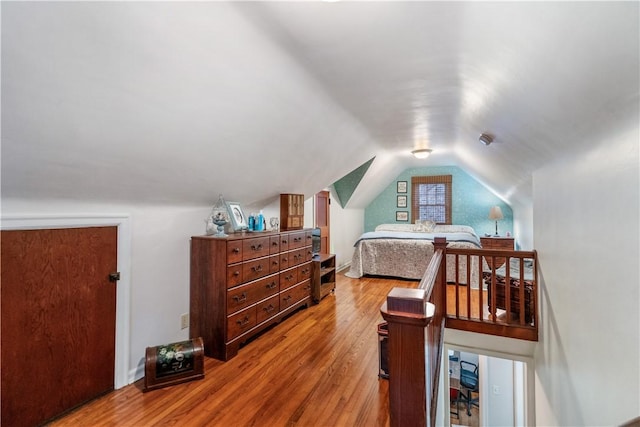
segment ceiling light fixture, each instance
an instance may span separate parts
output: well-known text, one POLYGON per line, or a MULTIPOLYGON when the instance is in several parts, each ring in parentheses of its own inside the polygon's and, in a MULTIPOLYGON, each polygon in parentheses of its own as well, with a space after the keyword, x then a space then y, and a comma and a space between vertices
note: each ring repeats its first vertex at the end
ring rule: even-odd
POLYGON ((426 148, 424 149, 416 149, 411 151, 414 157, 418 158, 419 159, 423 159, 428 158, 432 151, 432 149, 428 149, 426 148))
POLYGON ((490 145, 494 140, 494 138, 491 134, 482 133, 479 138, 480 142, 484 144, 486 146, 490 145))

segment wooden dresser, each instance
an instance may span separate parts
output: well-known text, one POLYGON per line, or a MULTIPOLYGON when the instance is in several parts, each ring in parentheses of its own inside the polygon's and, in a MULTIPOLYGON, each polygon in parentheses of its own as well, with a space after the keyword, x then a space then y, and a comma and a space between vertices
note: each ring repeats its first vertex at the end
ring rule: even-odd
POLYGON ((190 319, 190 338, 203 337, 205 355, 222 360, 228 360, 236 355, 241 344, 261 331, 302 306, 308 306, 311 302, 311 280, 312 266, 311 229, 291 232, 236 233, 223 238, 208 236, 195 236, 191 238, 190 319))
MULTIPOLYGON (((480 237, 481 244, 483 249, 499 250, 503 250, 510 251, 514 250, 514 243, 515 241, 513 237, 480 237)), ((505 264, 506 260, 503 256, 498 258, 495 258, 496 262, 495 268, 499 268, 505 264)), ((492 258, 485 257, 485 260, 490 267, 492 267, 492 258)))

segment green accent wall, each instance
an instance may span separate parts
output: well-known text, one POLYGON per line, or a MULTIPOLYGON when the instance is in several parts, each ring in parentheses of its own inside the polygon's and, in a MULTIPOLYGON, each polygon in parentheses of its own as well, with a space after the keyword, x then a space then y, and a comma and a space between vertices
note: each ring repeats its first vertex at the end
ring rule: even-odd
POLYGON ((411 219, 411 176, 420 176, 452 175, 452 223, 472 226, 480 237, 486 233, 494 235, 495 231, 495 221, 488 219, 489 211, 492 206, 496 205, 500 206, 505 219, 498 221, 498 230, 500 235, 504 236, 508 230, 513 236, 513 213, 511 207, 482 184, 457 166, 411 168, 404 171, 381 192, 365 209, 365 218, 364 231, 373 231, 377 225, 384 223, 409 223, 411 219), (407 208, 396 208, 397 196, 397 181, 407 181, 407 196, 408 204, 407 208), (396 221, 396 211, 404 211, 408 212, 409 221, 396 221))
POLYGON ((374 160, 374 157, 335 182, 333 185, 341 206, 344 208, 374 160))

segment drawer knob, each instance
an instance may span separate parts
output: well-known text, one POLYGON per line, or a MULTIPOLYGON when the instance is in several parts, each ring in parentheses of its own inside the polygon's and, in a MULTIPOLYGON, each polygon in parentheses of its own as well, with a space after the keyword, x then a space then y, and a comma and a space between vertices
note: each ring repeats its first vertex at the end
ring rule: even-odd
POLYGON ((272 282, 268 284, 265 286, 269 289, 273 289, 275 288, 277 284, 274 282, 272 282))
POLYGON ((232 274, 235 276, 239 276, 240 274, 240 272, 238 271, 236 271, 232 274))
POLYGON ((287 240, 285 239, 283 239, 282 242, 283 244, 287 244, 287 240))
POLYGON ((251 245, 251 249, 256 251, 260 251, 263 247, 262 244, 258 244, 257 246, 255 245, 251 245))
POLYGON ((239 253, 240 251, 240 249, 236 247, 237 248, 233 248, 233 252, 235 253, 239 253))
POLYGON ((250 321, 249 316, 245 316, 244 319, 240 320, 237 320, 236 323, 241 327, 242 327, 246 326, 249 322, 250 321))
POLYGON ((252 266, 251 269, 255 272, 259 272, 263 270, 261 269, 263 269, 261 264, 257 266, 252 266))
POLYGON ((232 298, 238 303, 246 301, 247 297, 246 292, 242 292, 241 296, 236 295, 232 298))

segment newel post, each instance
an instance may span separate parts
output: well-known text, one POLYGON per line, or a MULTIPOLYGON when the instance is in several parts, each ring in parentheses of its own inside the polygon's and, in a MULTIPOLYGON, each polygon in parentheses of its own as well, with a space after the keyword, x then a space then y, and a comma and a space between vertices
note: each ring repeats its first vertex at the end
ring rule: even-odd
POLYGON ((430 396, 430 386, 432 379, 426 365, 428 358, 426 327, 432 319, 435 309, 434 305, 427 302, 427 289, 393 288, 387 297, 387 301, 381 308, 381 313, 388 326, 389 397, 390 423, 391 427, 409 427, 418 426, 423 427, 430 424, 430 415, 427 409, 427 401, 430 396))

